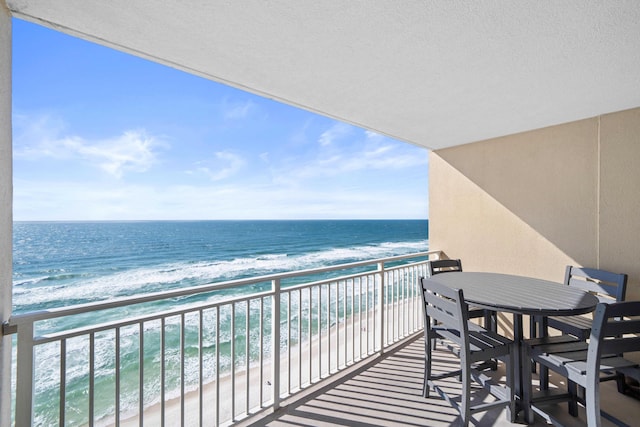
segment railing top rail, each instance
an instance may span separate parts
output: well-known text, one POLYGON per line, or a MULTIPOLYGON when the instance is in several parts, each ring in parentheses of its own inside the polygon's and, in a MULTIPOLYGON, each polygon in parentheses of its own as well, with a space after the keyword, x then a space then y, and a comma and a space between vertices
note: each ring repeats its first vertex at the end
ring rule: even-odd
POLYGON ((151 293, 139 296, 119 298, 108 301, 89 303, 25 313, 12 316, 4 326, 5 331, 12 331, 21 324, 27 324, 43 320, 115 308, 167 299, 192 295, 277 280, 286 279, 364 266, 432 255, 441 253, 440 249, 385 258, 336 265, 318 268, 271 274, 267 275, 221 282, 167 291, 151 293))

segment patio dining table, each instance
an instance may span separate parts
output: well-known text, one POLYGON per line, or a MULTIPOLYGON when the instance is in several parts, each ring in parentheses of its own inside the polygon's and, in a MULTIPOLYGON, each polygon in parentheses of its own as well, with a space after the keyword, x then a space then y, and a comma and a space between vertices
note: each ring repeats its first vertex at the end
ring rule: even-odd
POLYGON ((512 313, 514 321, 513 327, 514 341, 518 343, 517 348, 514 386, 516 395, 521 399, 523 390, 521 350, 523 339, 523 327, 522 316, 527 315, 544 317, 551 316, 570 316, 588 313, 594 310, 599 300, 595 296, 578 289, 554 282, 523 276, 484 272, 449 272, 445 274, 439 274, 435 280, 449 287, 463 290, 465 299, 470 305, 494 311, 512 313))

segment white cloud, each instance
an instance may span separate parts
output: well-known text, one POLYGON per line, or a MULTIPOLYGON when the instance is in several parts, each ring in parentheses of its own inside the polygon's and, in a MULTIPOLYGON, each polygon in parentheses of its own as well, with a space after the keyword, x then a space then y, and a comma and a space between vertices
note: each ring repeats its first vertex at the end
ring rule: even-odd
POLYGON ((342 123, 337 123, 321 134, 318 141, 321 146, 328 146, 333 144, 337 140, 346 136, 350 134, 352 130, 352 127, 346 124, 342 123))
POLYGON ((405 145, 385 143, 385 137, 381 139, 375 138, 375 143, 371 143, 368 139, 356 143, 344 150, 329 150, 292 167, 276 171, 281 177, 285 177, 282 182, 289 180, 296 181, 303 180, 311 180, 316 178, 334 176, 362 171, 382 171, 387 170, 390 174, 396 171, 422 166, 427 167, 428 153, 426 149, 405 145))
POLYGON ((65 129, 61 122, 45 116, 33 119, 28 125, 23 117, 18 118, 17 134, 14 140, 15 144, 14 157, 35 161, 43 158, 79 160, 86 164, 92 164, 114 177, 121 178, 125 172, 143 172, 149 170, 157 161, 157 149, 166 148, 167 144, 155 137, 149 135, 143 130, 129 130, 116 137, 93 141, 74 135, 61 135, 65 129))
POLYGON ((214 155, 217 161, 212 162, 214 165, 207 165, 196 168, 197 171, 202 173, 209 177, 212 181, 219 181, 230 177, 234 175, 244 167, 246 163, 245 159, 238 155, 230 152, 223 151, 214 153, 214 155))
POLYGON ((225 106, 224 117, 227 120, 239 120, 247 117, 256 106, 250 99, 245 102, 232 105, 229 106, 225 106))
POLYGON ((79 144, 77 147, 77 153, 90 160, 97 162, 104 171, 118 178, 122 176, 125 171, 144 172, 151 168, 156 162, 157 158, 154 149, 162 145, 154 138, 147 135, 143 132, 137 131, 127 131, 121 136, 92 145, 86 144, 79 144))
POLYGON ((367 130, 365 130, 365 134, 367 139, 372 140, 381 140, 385 138, 384 136, 380 134, 373 131, 367 130))

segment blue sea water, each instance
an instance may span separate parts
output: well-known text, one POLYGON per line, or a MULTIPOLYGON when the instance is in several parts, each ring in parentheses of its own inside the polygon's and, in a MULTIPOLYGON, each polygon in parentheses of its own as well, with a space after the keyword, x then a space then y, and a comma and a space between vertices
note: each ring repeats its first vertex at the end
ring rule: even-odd
MULTIPOLYGON (((14 227, 13 277, 14 291, 14 314, 124 297, 281 272, 293 271, 419 252, 428 250, 428 220, 332 220, 302 221, 148 221, 126 222, 15 222, 14 227)), ((57 414, 56 394, 57 368, 45 361, 54 357, 57 350, 44 348, 36 361, 39 381, 36 385, 35 409, 36 425, 49 425, 57 414)), ((67 381, 67 404, 71 410, 67 422, 71 425, 83 425, 86 421, 86 395, 87 373, 70 371, 67 381)), ((123 366, 123 397, 122 408, 135 407, 137 348, 133 341, 130 347, 123 343, 122 358, 124 365, 131 358, 131 367, 123 366)), ((102 375, 107 383, 113 375, 113 362, 106 360, 97 363, 105 373, 98 373, 98 384, 102 375)), ((84 351, 85 343, 78 343, 76 350, 70 342, 69 354, 84 351)), ((98 411, 106 414, 113 410, 113 403, 106 403, 98 411)), ((81 326, 82 318, 73 318, 65 327, 81 326)), ((152 351, 145 364, 157 364, 152 351)), ((105 396, 113 395, 111 389, 106 386, 105 396)))
POLYGON ((121 222, 16 222, 14 226, 13 278, 15 314, 25 312, 212 283, 245 277, 305 269, 424 251, 428 249, 428 220, 301 220, 297 221, 149 221, 121 222))

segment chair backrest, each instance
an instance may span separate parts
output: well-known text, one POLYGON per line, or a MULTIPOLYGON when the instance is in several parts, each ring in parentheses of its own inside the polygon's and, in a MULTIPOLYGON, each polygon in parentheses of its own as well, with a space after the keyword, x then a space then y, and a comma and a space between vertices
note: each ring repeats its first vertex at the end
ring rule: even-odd
POLYGON ((460 289, 453 289, 438 282, 430 278, 422 277, 421 282, 424 306, 425 322, 425 326, 437 324, 439 329, 446 329, 447 337, 461 346, 461 353, 468 354, 469 350, 468 337, 469 332, 468 327, 468 310, 467 305, 464 301, 463 291, 460 289))
POLYGON ((631 301, 629 302, 599 303, 596 308, 589 341, 586 363, 569 363, 573 370, 581 374, 582 380, 577 382, 585 388, 586 413, 589 426, 601 426, 601 415, 605 415, 600 411, 600 383, 602 370, 623 372, 627 374, 637 369, 637 363, 627 358, 628 353, 640 351, 640 301, 631 301))
POLYGON ((432 277, 437 274, 442 273, 449 272, 462 271, 461 259, 444 259, 442 260, 435 260, 427 262, 428 268, 429 277, 432 277))
POLYGON ((565 274, 565 284, 575 287, 594 294, 601 302, 605 303, 620 302, 625 300, 626 295, 627 275, 596 269, 567 266, 565 274))
POLYGON ((587 366, 588 372, 598 372, 597 368, 600 364, 600 359, 603 354, 621 354, 640 351, 640 306, 640 301, 628 301, 630 302, 607 303, 599 303, 596 308, 589 343, 587 366))

